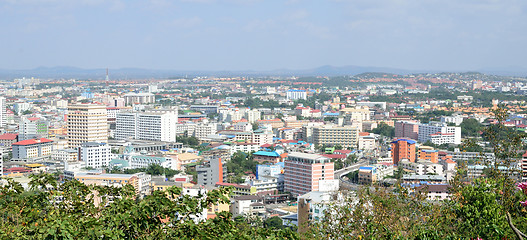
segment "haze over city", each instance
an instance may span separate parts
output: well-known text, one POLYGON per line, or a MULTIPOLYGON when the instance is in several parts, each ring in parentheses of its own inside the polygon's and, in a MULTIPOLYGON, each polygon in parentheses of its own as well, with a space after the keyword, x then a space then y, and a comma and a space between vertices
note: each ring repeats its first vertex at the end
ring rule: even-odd
POLYGON ((40 67, 70 66, 84 68, 120 68, 133 67, 150 69, 236 71, 248 70, 309 69, 325 65, 340 66, 350 65, 384 67, 424 71, 459 71, 498 70, 514 72, 525 72, 527 68, 525 43, 527 39, 527 2, 514 0, 494 1, 347 1, 343 0, 321 1, 228 0, 130 1, 111 1, 21 0, 17 1, 3 0, 0 4, 0 23, 2 34, 0 69, 29 69, 40 67))

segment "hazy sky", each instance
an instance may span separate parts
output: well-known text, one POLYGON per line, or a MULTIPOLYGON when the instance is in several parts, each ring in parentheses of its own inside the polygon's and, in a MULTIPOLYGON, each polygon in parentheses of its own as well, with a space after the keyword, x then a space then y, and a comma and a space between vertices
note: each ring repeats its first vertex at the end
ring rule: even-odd
POLYGON ((484 68, 506 68, 512 66, 527 69, 527 0, 285 0, 55 0, 0 0, 0 69, 24 69, 42 66, 72 66, 86 68, 110 68, 133 67, 180 70, 270 70, 283 68, 304 69, 327 65, 341 66, 348 65, 391 67, 419 70, 474 70, 484 68))

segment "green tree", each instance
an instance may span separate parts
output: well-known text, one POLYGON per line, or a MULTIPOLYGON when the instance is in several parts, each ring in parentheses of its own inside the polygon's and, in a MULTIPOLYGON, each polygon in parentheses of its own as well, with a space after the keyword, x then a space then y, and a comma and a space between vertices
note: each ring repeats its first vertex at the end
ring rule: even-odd
POLYGON ((377 127, 370 131, 369 132, 382 135, 387 137, 392 138, 395 136, 395 128, 390 126, 383 122, 381 122, 377 127))
POLYGON ((184 195, 181 188, 172 187, 164 191, 156 191, 142 199, 136 198, 134 189, 131 184, 120 188, 105 186, 87 186, 76 180, 67 181, 60 184, 50 175, 33 175, 29 184, 31 190, 27 191, 18 183, 8 178, 6 184, 0 188, 0 204, 1 210, 0 239, 219 239, 298 239, 298 235, 289 229, 263 228, 254 227, 246 222, 234 221, 231 214, 227 212, 218 213, 216 218, 200 222, 194 221, 193 217, 198 215, 211 204, 224 203, 228 202, 229 188, 221 188, 207 192, 206 196, 193 197, 188 195, 184 195))
POLYGON ((482 132, 484 128, 483 126, 478 120, 474 119, 465 119, 460 125, 462 134, 463 136, 474 137, 481 136, 481 132, 482 132))
POLYGON ((283 220, 279 217, 277 216, 273 216, 275 217, 267 218, 264 222, 264 227, 274 229, 282 229, 284 228, 283 224, 283 220))

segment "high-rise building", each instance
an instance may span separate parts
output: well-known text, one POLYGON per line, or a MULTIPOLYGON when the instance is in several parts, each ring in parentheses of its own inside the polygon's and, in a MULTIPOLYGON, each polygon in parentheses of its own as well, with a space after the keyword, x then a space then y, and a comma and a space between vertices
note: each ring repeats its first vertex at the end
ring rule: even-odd
POLYGON ((198 185, 210 186, 214 186, 218 183, 223 183, 224 179, 224 173, 226 173, 226 169, 223 163, 221 158, 212 158, 207 162, 201 165, 196 167, 197 177, 197 181, 198 185))
POLYGON ((5 126, 7 122, 6 113, 6 106, 5 99, 4 97, 0 97, 0 127, 4 127, 5 126))
POLYGON ((297 100, 301 99, 306 100, 307 98, 307 94, 305 90, 292 89, 287 91, 286 96, 288 100, 297 100))
POLYGON ((40 138, 47 138, 48 136, 48 125, 46 120, 41 118, 35 117, 27 117, 23 116, 20 121, 19 128, 19 139, 20 141, 29 139, 40 138))
POLYGON ((428 124, 420 124, 419 129, 418 140, 421 142, 434 141, 438 144, 449 143, 457 144, 461 144, 461 127, 449 126, 445 123, 437 122, 431 122, 428 124))
POLYGON ((151 93, 128 93, 124 95, 123 96, 125 103, 125 105, 132 105, 136 103, 140 104, 144 104, 155 103, 155 95, 151 93))
POLYGON ((86 142, 81 144, 79 148, 79 155, 78 159, 84 163, 85 167, 93 168, 96 169, 100 169, 104 167, 109 167, 109 164, 112 158, 111 150, 110 146, 106 143, 86 142))
POLYGON ((418 139, 419 131, 419 123, 417 122, 403 121, 397 121, 399 122, 395 122, 395 138, 407 138, 416 140, 418 139))
POLYGON ((117 113, 116 118, 116 123, 115 138, 124 140, 129 139, 175 142, 176 140, 176 135, 178 118, 176 110, 166 110, 168 111, 145 112, 125 112, 117 113))
POLYGON ((100 142, 107 143, 108 139, 108 127, 106 106, 95 104, 77 104, 68 106, 67 121, 67 134, 68 144, 70 148, 78 148, 82 143, 89 142, 100 142))
POLYGON ((348 126, 340 127, 332 125, 323 125, 325 126, 315 127, 312 130, 312 137, 314 145, 327 145, 332 146, 339 145, 346 148, 351 147, 357 147, 359 131, 359 129, 355 127, 348 126))
POLYGON ((257 110, 247 110, 245 113, 245 117, 249 123, 254 123, 258 120, 260 120, 261 116, 261 112, 257 110))
POLYGON ((289 192, 296 196, 304 194, 313 191, 323 191, 319 187, 321 180, 334 180, 334 163, 328 158, 320 155, 296 152, 291 152, 287 157, 284 163, 284 191, 289 192))
POLYGON ((391 151, 392 156, 393 164, 396 165, 403 159, 407 159, 411 162, 415 162, 416 156, 416 152, 415 148, 416 142, 412 140, 406 139, 399 139, 397 140, 392 142, 391 145, 392 150, 391 151))
POLYGON ((521 173, 522 171, 521 178, 522 182, 523 182, 527 181, 527 152, 522 155, 522 159, 520 163, 521 173))
POLYGON ((346 122, 357 121, 361 122, 370 120, 371 116, 370 112, 369 107, 365 106, 358 106, 354 108, 347 108, 341 109, 339 114, 345 118, 346 122))
POLYGON ((436 150, 431 150, 423 149, 418 152, 418 159, 422 160, 426 160, 431 162, 434 163, 438 163, 438 151, 436 150))

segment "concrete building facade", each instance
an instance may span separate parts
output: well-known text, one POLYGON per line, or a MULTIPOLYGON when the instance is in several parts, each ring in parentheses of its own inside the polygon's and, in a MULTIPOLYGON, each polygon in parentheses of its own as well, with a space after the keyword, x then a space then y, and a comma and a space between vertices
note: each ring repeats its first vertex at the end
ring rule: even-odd
POLYGON ((82 143, 89 142, 97 142, 108 143, 108 127, 106 106, 94 104, 77 104, 68 106, 67 121, 67 134, 68 144, 70 148, 78 148, 82 143))
POLYGON ((296 152, 291 152, 287 157, 284 163, 284 191, 289 192, 296 196, 304 194, 313 191, 319 191, 319 180, 334 180, 334 163, 328 158, 320 155, 296 152))

